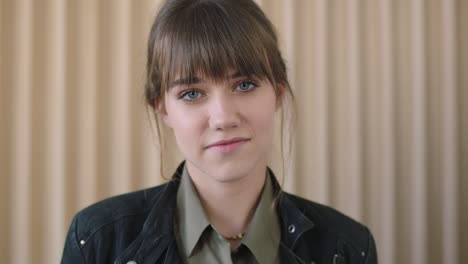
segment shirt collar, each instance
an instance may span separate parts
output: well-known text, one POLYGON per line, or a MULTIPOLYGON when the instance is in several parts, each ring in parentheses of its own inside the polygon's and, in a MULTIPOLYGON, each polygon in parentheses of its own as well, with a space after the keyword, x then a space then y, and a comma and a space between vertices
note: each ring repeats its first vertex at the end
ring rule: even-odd
POLYGON ((267 172, 267 175, 261 197, 247 232, 242 242, 246 246, 248 247, 259 263, 274 263, 277 258, 278 249, 280 242, 281 234, 279 221, 277 212, 274 204, 275 200, 272 182, 267 172))
POLYGON ((177 193, 177 205, 178 219, 181 242, 185 256, 190 256, 204 230, 210 225, 210 223, 201 205, 200 201, 187 170, 187 166, 184 166, 183 172, 181 177, 179 189, 177 193))
MULTIPOLYGON (((276 260, 281 237, 281 232, 279 220, 276 208, 273 204, 275 199, 272 180, 267 170, 265 179, 265 183, 255 212, 242 243, 248 247, 259 263, 274 263, 275 258, 276 260)), ((180 181, 180 186, 177 195, 177 205, 178 219, 182 250, 187 257, 191 255, 201 236, 204 231, 210 224, 199 199, 188 172, 185 165, 180 181)))

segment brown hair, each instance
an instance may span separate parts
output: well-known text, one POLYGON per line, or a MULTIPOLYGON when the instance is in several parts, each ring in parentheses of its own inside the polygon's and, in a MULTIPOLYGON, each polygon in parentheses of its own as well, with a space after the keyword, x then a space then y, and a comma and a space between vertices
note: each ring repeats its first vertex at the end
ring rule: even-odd
MULTIPOLYGON (((161 131, 158 118, 155 112, 159 102, 163 101, 165 93, 171 85, 175 78, 186 78, 190 79, 199 75, 206 76, 216 80, 224 79, 227 75, 229 70, 234 70, 244 76, 254 76, 260 78, 266 78, 273 86, 277 95, 283 101, 288 97, 295 100, 288 81, 285 64, 278 47, 278 40, 273 25, 254 1, 250 0, 167 0, 160 9, 155 19, 150 32, 148 43, 147 66, 145 90, 145 99, 155 115, 159 144, 162 149, 161 131)), ((283 150, 283 118, 286 113, 282 110, 282 125, 281 147, 283 150)))

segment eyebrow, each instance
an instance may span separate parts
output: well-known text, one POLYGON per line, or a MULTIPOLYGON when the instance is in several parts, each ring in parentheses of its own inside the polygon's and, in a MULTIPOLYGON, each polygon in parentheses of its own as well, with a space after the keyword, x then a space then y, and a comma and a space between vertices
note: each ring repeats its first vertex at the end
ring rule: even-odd
MULTIPOLYGON (((204 80, 198 77, 193 77, 189 78, 183 78, 175 80, 170 87, 170 89, 181 85, 189 85, 201 83, 206 82, 206 80, 204 80)), ((228 78, 233 79, 238 78, 242 76, 243 75, 239 72, 237 72, 233 74, 228 78)))

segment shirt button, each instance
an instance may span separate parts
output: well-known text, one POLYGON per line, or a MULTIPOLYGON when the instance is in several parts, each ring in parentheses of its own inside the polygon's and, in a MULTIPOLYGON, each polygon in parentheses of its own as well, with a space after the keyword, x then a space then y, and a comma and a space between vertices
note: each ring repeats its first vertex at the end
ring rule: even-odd
POLYGON ((295 226, 294 225, 290 225, 288 228, 289 233, 294 233, 295 231, 295 226))
POLYGON ((129 261, 125 264, 137 264, 137 262, 132 260, 130 261, 129 261))
POLYGON ((84 241, 86 240, 81 240, 80 243, 81 246, 84 246, 86 242, 84 241))

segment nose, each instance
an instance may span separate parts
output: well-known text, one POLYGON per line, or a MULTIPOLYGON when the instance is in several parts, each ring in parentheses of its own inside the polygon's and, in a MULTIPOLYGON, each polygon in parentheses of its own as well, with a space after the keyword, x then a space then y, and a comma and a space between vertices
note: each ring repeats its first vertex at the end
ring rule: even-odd
POLYGON ((218 130, 224 130, 239 127, 241 120, 238 106, 237 106, 234 98, 224 93, 220 94, 216 95, 212 98, 209 109, 209 124, 211 129, 218 130))

